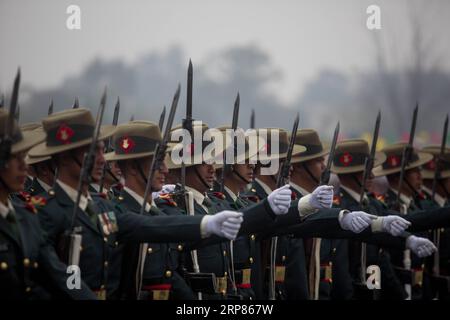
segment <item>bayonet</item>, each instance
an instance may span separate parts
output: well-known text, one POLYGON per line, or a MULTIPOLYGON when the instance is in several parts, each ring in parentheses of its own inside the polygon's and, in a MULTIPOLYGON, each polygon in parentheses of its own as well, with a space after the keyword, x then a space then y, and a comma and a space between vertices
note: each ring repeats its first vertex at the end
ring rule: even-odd
POLYGON ((79 101, 78 97, 76 97, 72 108, 75 109, 79 108, 79 101))
POLYGON ((339 133, 340 129, 340 123, 338 122, 335 128, 335 129, 331 146, 330 151, 328 158, 326 167, 324 171, 322 173, 320 181, 320 185, 325 185, 329 183, 330 178, 331 166, 335 155, 335 151, 339 133))
POLYGON ((250 123, 250 129, 254 129, 255 127, 255 111, 253 108, 251 112, 250 123))
POLYGON ((52 97, 51 102, 48 109, 48 115, 49 115, 53 114, 54 104, 53 99, 52 97))
POLYGON ((165 118, 166 110, 166 105, 165 107, 164 105, 163 110, 160 116, 159 123, 159 128, 162 133, 165 118))
POLYGON ((398 185, 397 202, 398 207, 400 207, 400 199, 403 182, 406 169, 406 168, 411 160, 411 155, 412 157, 414 139, 416 127, 418 112, 418 103, 416 103, 416 106, 413 113, 413 117, 412 119, 410 132, 408 144, 404 147, 402 157, 400 176, 398 185))

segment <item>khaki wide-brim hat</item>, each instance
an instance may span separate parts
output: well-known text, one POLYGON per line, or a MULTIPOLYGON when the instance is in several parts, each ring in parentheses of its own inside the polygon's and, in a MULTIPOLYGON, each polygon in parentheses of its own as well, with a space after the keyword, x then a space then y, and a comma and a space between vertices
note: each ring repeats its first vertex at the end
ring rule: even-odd
MULTIPOLYGON (((55 113, 43 119, 42 123, 46 136, 45 142, 38 145, 29 151, 30 157, 38 157, 49 156, 64 152, 84 146, 89 145, 92 141, 95 128, 95 122, 90 110, 83 108, 70 109, 55 113)), ((111 136, 114 132, 116 127, 112 125, 103 125, 100 131, 99 140, 103 140, 111 136)))
POLYGON ((35 122, 30 122, 32 123, 27 123, 20 125, 20 128, 22 132, 35 130, 36 129, 40 127, 42 127, 41 123, 35 122))
MULTIPOLYGON (((156 123, 148 121, 136 120, 120 125, 117 127, 112 139, 112 143, 114 151, 105 154, 105 161, 117 161, 142 158, 154 155, 155 154, 157 145, 163 141, 159 127, 156 123)), ((166 152, 172 150, 169 146, 166 152)))
MULTIPOLYGON (((194 141, 186 148, 190 156, 185 163, 185 167, 188 167, 205 163, 214 165, 223 160, 223 152, 231 146, 231 139, 224 139, 224 135, 218 128, 209 128, 204 122, 200 125, 198 121, 193 124, 194 141), (203 138, 201 145, 195 145, 195 136, 201 134, 203 138), (206 149, 208 152, 204 153, 206 149), (220 139, 221 141, 215 140, 220 139)), ((169 153, 169 157, 166 157, 167 161, 168 170, 178 169, 182 167, 183 149, 183 143, 181 142, 171 144, 172 148, 171 152, 169 153)), ((180 130, 180 128, 175 128, 172 132, 176 137, 176 130, 180 130)))
MULTIPOLYGON (((41 142, 45 139, 45 133, 42 131, 30 131, 22 132, 16 121, 14 119, 13 125, 13 129, 11 138, 12 144, 11 149, 11 153, 15 154, 26 151, 41 142)), ((7 123, 9 114, 6 110, 0 109, 0 131, 2 139, 5 132, 5 128, 7 123)))
MULTIPOLYGON (((254 133, 250 130, 247 131, 249 137, 253 134, 257 134, 258 138, 258 141, 261 145, 258 146, 258 161, 269 161, 286 158, 289 146, 289 142, 288 133, 284 129, 276 128, 264 128, 262 129, 256 129, 254 133), (273 147, 278 145, 278 149, 276 152, 276 148, 273 147), (274 154, 271 150, 275 150, 274 154)), ((302 145, 294 144, 292 152, 292 157, 294 157, 307 149, 302 145)))
POLYGON ((292 164, 297 163, 305 162, 314 159, 325 156, 329 153, 329 148, 324 146, 321 141, 316 131, 312 129, 302 129, 297 131, 296 135, 295 144, 303 146, 307 149, 306 150, 292 157, 291 162, 292 164))
MULTIPOLYGON (((407 144, 405 143, 397 143, 392 145, 388 146, 381 150, 386 156, 386 161, 380 166, 374 169, 373 172, 376 177, 389 175, 401 172, 401 167, 403 151, 407 144)), ((418 152, 415 148, 412 153, 411 159, 407 165, 405 166, 405 170, 408 170, 420 167, 432 159, 433 155, 429 153, 418 152)))
MULTIPOLYGON (((265 146, 265 141, 262 137, 258 137, 259 141, 255 139, 256 145, 251 148, 250 144, 249 137, 243 128, 237 128, 235 133, 233 133, 231 126, 221 126, 217 128, 224 133, 224 139, 229 138, 232 142, 228 150, 224 150, 225 153, 229 152, 232 147, 234 150, 234 156, 233 163, 228 163, 231 161, 227 160, 228 164, 241 164, 248 163, 249 159, 256 161, 259 151, 265 146), (233 142, 233 139, 234 135, 236 138, 236 146, 233 142)), ((219 169, 223 168, 223 163, 215 164, 215 168, 219 169)))
MULTIPOLYGON (((362 139, 349 139, 338 142, 336 145, 335 155, 332 163, 331 172, 337 174, 346 174, 362 172, 365 170, 365 164, 366 160, 369 156, 370 152, 368 142, 362 139)), ((374 168, 378 167, 387 159, 383 152, 375 152, 374 168)))
POLYGON ((435 169, 437 162, 439 163, 439 170, 438 179, 443 179, 450 178, 450 148, 445 148, 443 158, 439 159, 442 161, 437 161, 437 160, 440 155, 441 147, 438 145, 434 145, 425 147, 420 151, 424 152, 429 153, 433 155, 433 159, 423 165, 422 169, 422 175, 423 179, 434 179, 435 169))

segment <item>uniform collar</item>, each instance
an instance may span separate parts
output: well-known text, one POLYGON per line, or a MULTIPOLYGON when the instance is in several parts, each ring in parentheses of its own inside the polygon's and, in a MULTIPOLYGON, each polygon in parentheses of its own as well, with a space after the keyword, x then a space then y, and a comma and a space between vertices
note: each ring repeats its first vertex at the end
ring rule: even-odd
MULTIPOLYGON (((144 200, 144 198, 131 189, 126 186, 124 186, 123 190, 129 194, 139 205, 139 207, 142 207, 142 204, 144 200)), ((152 198, 152 203, 151 205, 147 202, 146 204, 145 211, 148 212, 151 210, 151 206, 155 206, 156 206, 152 198)))
POLYGON ((39 185, 46 191, 44 192, 48 192, 52 187, 40 179, 36 177, 36 180, 39 185))
POLYGON ((273 190, 266 184, 259 179, 257 178, 255 178, 255 181, 260 185, 267 195, 269 195, 273 190))
POLYGON ((291 181, 289 183, 292 188, 294 189, 303 196, 305 196, 311 193, 309 192, 305 189, 295 183, 291 181))
POLYGON ((6 219, 6 217, 11 210, 15 210, 14 209, 10 200, 8 198, 7 202, 8 201, 6 206, 2 203, 0 201, 0 216, 1 216, 6 219))
MULTIPOLYGON (((340 188, 344 190, 350 197, 358 203, 360 202, 360 194, 352 189, 341 184, 340 188)), ((366 193, 364 193, 363 198, 363 199, 367 201, 369 200, 366 193)))
POLYGON ((226 186, 224 184, 224 191, 231 197, 234 202, 238 201, 237 200, 237 195, 226 186))
POLYGON ((95 183, 91 183, 90 185, 98 194, 100 191, 100 185, 95 183))
MULTIPOLYGON (((63 182, 61 180, 57 180, 57 182, 61 188, 68 196, 75 204, 77 197, 77 190, 76 190, 63 182)), ((82 194, 81 195, 79 204, 79 208, 83 211, 85 211, 88 204, 88 201, 92 200, 92 198, 88 191, 88 193, 87 197, 82 194)))
MULTIPOLYGON (((441 207, 444 207, 446 203, 447 199, 443 197, 436 192, 433 200, 441 207)), ((423 184, 422 189, 423 191, 430 196, 431 199, 432 194, 432 190, 427 187, 424 185, 423 184)))
MULTIPOLYGON (((400 195, 400 199, 407 207, 408 208, 410 207, 413 202, 414 204, 413 198, 409 197, 402 193, 400 195)), ((398 191, 395 188, 391 187, 390 186, 390 190, 396 195, 398 195, 398 191)))

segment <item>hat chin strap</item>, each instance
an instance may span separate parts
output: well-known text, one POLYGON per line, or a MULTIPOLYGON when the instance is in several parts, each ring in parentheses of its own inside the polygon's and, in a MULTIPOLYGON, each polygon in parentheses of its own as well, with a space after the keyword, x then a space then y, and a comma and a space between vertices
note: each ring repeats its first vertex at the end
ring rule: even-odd
POLYGON ((441 186, 444 191, 445 194, 447 199, 450 199, 450 194, 449 190, 448 190, 443 182, 443 179, 439 179, 438 182, 441 186))
POLYGON ((302 164, 302 165, 305 170, 310 178, 311 179, 318 185, 319 183, 320 185, 320 182, 312 173, 304 161, 302 164))
POLYGON ((194 173, 195 173, 197 177, 206 189, 209 190, 211 188, 201 176, 198 171, 196 165, 194 165, 194 173))
MULTIPOLYGON (((144 173, 142 168, 139 162, 135 159, 134 162, 137 168, 139 175, 143 181, 146 186, 148 184, 148 180, 144 173)), ((151 190, 151 185, 150 188, 151 190)))
POLYGON ((240 174, 238 173, 240 172, 235 171, 234 167, 232 165, 231 170, 231 172, 234 174, 244 182, 247 184, 248 184, 252 181, 246 179, 240 174))

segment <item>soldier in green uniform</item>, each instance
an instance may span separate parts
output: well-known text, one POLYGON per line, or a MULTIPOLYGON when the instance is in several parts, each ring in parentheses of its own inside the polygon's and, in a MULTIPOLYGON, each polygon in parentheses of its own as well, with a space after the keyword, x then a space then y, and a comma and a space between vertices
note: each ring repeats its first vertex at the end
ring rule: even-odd
MULTIPOLYGON (((23 191, 27 171, 24 159, 27 150, 44 139, 44 136, 21 132, 15 122, 11 137, 11 150, 2 155, 0 173, 0 299, 18 299, 22 300, 60 298, 65 297, 75 299, 95 299, 95 296, 83 282, 80 283, 80 288, 76 290, 70 290, 67 285, 67 279, 66 266, 60 262, 53 248, 47 244, 45 233, 41 229, 36 209, 31 199, 25 202, 20 202, 17 198, 9 199, 10 194, 23 191)), ((0 130, 3 151, 4 136, 8 115, 4 110, 0 110, 0 130)))
MULTIPOLYGON (((140 299, 158 300, 179 299, 191 300, 197 298, 182 277, 180 261, 184 243, 147 243, 142 245, 134 244, 127 244, 123 249, 123 254, 121 270, 120 297, 125 299, 136 298, 136 291, 140 291, 140 299), (143 280, 138 289, 136 287, 136 273, 143 280), (139 265, 143 265, 143 270, 139 271, 139 265)), ((113 200, 125 211, 141 214, 141 210, 147 181, 147 175, 156 151, 156 142, 161 141, 161 134, 157 124, 151 122, 133 121, 118 126, 113 138, 114 151, 105 155, 106 161, 112 161, 116 162, 124 176, 124 187, 119 196, 113 200)), ((165 175, 168 171, 164 161, 155 173, 151 185, 152 190, 161 190, 165 182, 165 175)), ((166 214, 157 207, 154 200, 149 197, 143 215, 154 216, 165 216, 166 214)))
MULTIPOLYGON (((389 183, 389 189, 386 194, 385 199, 386 204, 389 209, 397 211, 404 216, 414 212, 418 213, 422 210, 420 202, 418 201, 417 194, 420 190, 422 185, 422 179, 420 167, 431 160, 434 157, 430 154, 413 150, 410 160, 405 168, 404 180, 401 184, 401 190, 397 190, 399 184, 403 150, 407 145, 404 143, 399 143, 386 147, 382 150, 386 155, 387 159, 382 166, 374 169, 375 176, 386 176, 389 183)), ((421 299, 423 296, 423 286, 428 284, 428 278, 424 276, 424 259, 407 250, 402 252, 397 250, 391 251, 391 256, 393 263, 398 271, 399 276, 405 286, 405 291, 408 299, 421 299)), ((422 235, 427 236, 423 232, 422 235)))
MULTIPOLYGON (((440 155, 440 146, 429 146, 422 149, 423 152, 433 154, 434 158, 425 164, 422 168, 422 175, 423 181, 422 190, 426 195, 434 208, 439 208, 448 207, 450 204, 449 200, 450 196, 450 148, 444 149, 444 154, 442 159, 440 155), (433 183, 436 169, 438 173, 437 178, 434 197, 433 196, 433 183)), ((432 273, 432 280, 433 296, 442 299, 449 300, 450 288, 450 228, 436 228, 433 234, 433 240, 438 247, 438 251, 430 262, 432 273)))
MULTIPOLYGON (((40 208, 39 218, 43 227, 48 232, 50 244, 57 249, 61 249, 61 244, 66 232, 74 227, 81 227, 82 238, 79 262, 82 278, 101 299, 105 299, 108 293, 116 293, 118 282, 108 283, 108 276, 111 259, 120 256, 115 254, 120 243, 135 242, 163 242, 191 240, 199 240, 214 234, 234 238, 239 229, 242 219, 239 213, 225 212, 213 217, 149 217, 121 211, 110 202, 99 198, 94 201, 88 190, 88 185, 83 182, 81 190, 77 190, 82 166, 82 160, 91 143, 95 125, 94 120, 89 110, 81 108, 54 113, 43 120, 43 127, 47 135, 45 142, 33 148, 28 154, 32 157, 51 156, 58 170, 58 178, 54 189, 50 191, 46 205, 40 208), (74 207, 78 192, 81 192, 79 207, 73 217, 74 207)), ((100 180, 104 163, 103 151, 104 147, 102 140, 113 134, 115 128, 106 128, 101 132, 96 151, 91 174, 97 176, 94 180, 100 180)), ((59 250, 62 257, 67 253, 59 250)), ((112 266, 118 265, 113 261, 112 266)))

